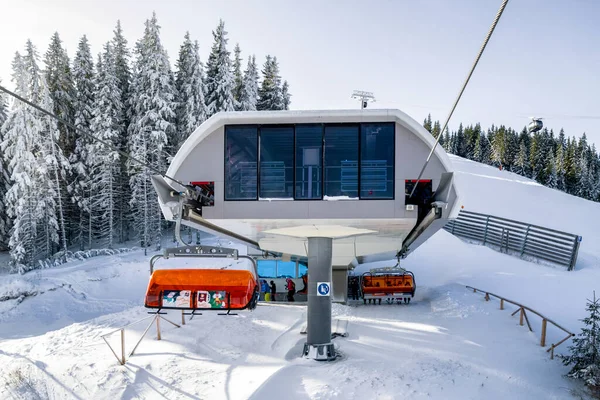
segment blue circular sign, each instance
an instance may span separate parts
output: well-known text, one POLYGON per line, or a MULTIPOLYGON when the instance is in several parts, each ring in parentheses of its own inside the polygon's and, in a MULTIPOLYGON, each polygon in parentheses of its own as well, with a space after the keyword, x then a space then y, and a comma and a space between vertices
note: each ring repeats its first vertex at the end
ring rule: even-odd
POLYGON ((320 283, 317 288, 319 294, 323 296, 325 296, 329 294, 330 288, 328 283, 320 283))

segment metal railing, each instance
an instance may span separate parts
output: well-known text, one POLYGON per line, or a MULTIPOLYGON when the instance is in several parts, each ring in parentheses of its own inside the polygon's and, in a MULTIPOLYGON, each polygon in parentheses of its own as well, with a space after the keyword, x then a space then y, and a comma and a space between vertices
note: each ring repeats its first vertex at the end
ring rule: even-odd
POLYGON ((476 241, 498 248, 500 252, 505 252, 522 257, 530 257, 547 261, 557 264, 567 266, 569 271, 574 269, 576 263, 579 248, 582 237, 577 235, 522 222, 480 213, 461 210, 457 218, 448 222, 444 227, 445 230, 457 236, 476 241))
POLYGON ((466 286, 467 289, 472 289, 474 293, 480 292, 481 293, 485 293, 485 300, 489 301, 491 296, 500 299, 500 310, 504 310, 504 302, 515 305, 519 308, 510 315, 513 316, 518 312, 520 312, 520 325, 523 326, 524 319, 526 321, 530 332, 534 332, 532 328, 526 313, 526 310, 542 318, 542 327, 540 343, 541 348, 546 346, 546 338, 547 324, 548 322, 569 335, 558 342, 551 344, 550 348, 546 351, 550 353, 552 359, 554 359, 554 349, 570 338, 575 336, 575 334, 564 328, 555 322, 544 316, 538 312, 528 307, 490 292, 485 291, 470 286, 466 286))

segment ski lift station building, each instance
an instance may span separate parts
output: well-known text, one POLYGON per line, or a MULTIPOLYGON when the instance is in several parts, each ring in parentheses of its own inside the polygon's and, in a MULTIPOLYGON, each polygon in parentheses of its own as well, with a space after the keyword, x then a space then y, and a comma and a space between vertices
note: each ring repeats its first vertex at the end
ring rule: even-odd
POLYGON ((331 254, 329 273, 333 302, 347 299, 347 275, 349 270, 364 262, 405 257, 458 214, 458 191, 453 176, 451 161, 441 146, 437 145, 420 181, 416 180, 435 143, 434 137, 416 121, 399 110, 364 110, 226 112, 215 114, 192 133, 172 160, 166 175, 193 186, 199 195, 197 201, 181 202, 174 200, 173 193, 183 190, 181 186, 159 176, 152 177, 165 219, 173 221, 180 217, 182 224, 248 245, 249 254, 270 254, 283 259, 308 263, 309 280, 313 281, 308 238, 326 238, 324 251, 331 254), (409 194, 416 183, 417 188, 410 199, 409 194))

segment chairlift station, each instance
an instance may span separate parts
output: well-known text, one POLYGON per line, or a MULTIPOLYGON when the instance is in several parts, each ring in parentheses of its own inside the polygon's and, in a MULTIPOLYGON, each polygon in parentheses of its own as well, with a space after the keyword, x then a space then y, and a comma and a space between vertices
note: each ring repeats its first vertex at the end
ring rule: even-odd
POLYGON ((441 146, 437 146, 420 180, 416 180, 435 143, 435 138, 415 120, 399 110, 362 110, 223 112, 211 117, 193 132, 172 160, 166 175, 190 186, 184 187, 159 175, 152 177, 164 217, 168 220, 223 237, 248 246, 248 255, 258 258, 293 259, 308 261, 308 320, 305 356, 321 360, 336 358, 331 339, 331 302, 346 302, 348 271, 366 262, 406 257, 459 213, 459 192, 454 181, 451 161, 441 146))

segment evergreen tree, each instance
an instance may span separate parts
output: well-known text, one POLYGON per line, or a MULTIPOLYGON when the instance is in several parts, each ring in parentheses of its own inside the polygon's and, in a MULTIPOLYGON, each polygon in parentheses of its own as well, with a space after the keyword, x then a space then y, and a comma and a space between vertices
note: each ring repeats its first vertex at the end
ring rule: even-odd
POLYGON ((600 299, 596 299, 595 292, 592 300, 588 300, 586 307, 586 311, 590 314, 582 320, 584 326, 578 336, 573 339, 573 345, 569 348, 571 355, 561 357, 564 365, 572 367, 567 376, 582 380, 589 387, 593 390, 600 391, 600 299))
POLYGON ((258 91, 258 95, 257 110, 261 111, 266 110, 284 110, 284 103, 282 95, 281 78, 279 75, 279 69, 276 57, 272 57, 267 54, 265 63, 262 70, 263 78, 261 85, 258 91))
MULTIPOLYGON (((89 247, 91 248, 91 229, 90 208, 91 186, 89 179, 87 160, 87 152, 90 140, 83 134, 76 132, 75 148, 69 159, 74 176, 74 179, 70 186, 70 191, 78 207, 79 215, 74 240, 79 243, 80 250, 84 249, 84 244, 87 237, 89 247)), ((73 62, 73 77, 76 90, 76 95, 74 104, 75 114, 75 126, 89 132, 93 116, 92 112, 94 105, 94 67, 90 49, 85 34, 79 43, 77 52, 73 62)))
MULTIPOLYGON (((5 195, 10 186, 8 166, 8 161, 3 158, 0 150, 0 251, 7 250, 8 248, 9 234, 11 224, 6 211, 5 195)), ((3 141, 2 126, 3 126, 8 117, 8 111, 6 97, 3 93, 0 96, 0 145, 3 141)))
POLYGON ((231 70, 231 62, 227 46, 228 39, 226 37, 227 33, 225 30, 224 23, 221 19, 218 26, 213 32, 214 42, 207 62, 206 81, 206 101, 208 112, 208 117, 222 111, 235 111, 235 106, 234 92, 235 85, 234 76, 231 70))
MULTIPOLYGON (((130 54, 128 43, 123 34, 120 21, 117 21, 116 29, 113 31, 114 35, 111 48, 114 54, 115 64, 115 71, 121 96, 122 112, 120 117, 119 130, 119 146, 120 150, 127 152, 129 140, 129 128, 132 116, 131 87, 131 71, 129 66, 130 54)), ((118 184, 120 189, 118 193, 118 197, 116 201, 118 218, 117 231, 119 242, 125 242, 129 237, 129 227, 131 224, 131 215, 127 212, 129 203, 131 199, 129 184, 129 177, 127 173, 127 159, 120 155, 121 171, 118 184)))
POLYGON ((486 139, 480 134, 479 134, 476 139, 473 150, 473 157, 472 159, 477 162, 481 162, 483 154, 482 153, 482 141, 486 139))
POLYGON ((425 119, 423 125, 426 130, 431 133, 433 128, 431 116, 429 113, 428 115, 425 119))
MULTIPOLYGON (((434 123, 432 131, 432 134, 436 139, 439 135, 440 137, 441 127, 440 123, 437 119, 434 123)), ((445 144, 443 135, 442 135, 439 140, 439 145, 443 147, 444 147, 444 143, 445 144)))
MULTIPOLYGON (((71 71, 69 58, 66 51, 62 46, 62 42, 57 31, 52 36, 48 50, 45 55, 44 63, 46 64, 45 77, 54 107, 53 112, 58 116, 68 122, 73 123, 75 119, 74 103, 75 99, 75 90, 71 71)), ((74 148, 76 138, 75 132, 69 127, 59 122, 60 138, 60 144, 63 151, 67 156, 71 154, 74 148)))
POLYGON ((570 194, 576 194, 578 177, 578 161, 576 155, 577 151, 577 147, 575 137, 567 139, 567 143, 565 161, 565 182, 566 192, 570 194))
MULTIPOLYGON (((144 35, 136 45, 136 60, 132 88, 132 120, 130 126, 130 154, 160 171, 166 170, 166 153, 168 144, 174 140, 176 103, 171 71, 167 55, 161 44, 159 34, 160 28, 154 13, 151 19, 146 21, 144 35)), ((150 181, 151 173, 145 168, 136 163, 129 161, 128 166, 131 174, 130 183, 132 197, 130 203, 133 210, 134 228, 141 240, 141 245, 145 248, 153 244, 160 248, 162 214, 150 181)))
MULTIPOLYGON (((44 230, 38 238, 38 246, 45 251, 45 257, 49 258, 59 250, 63 252, 63 260, 66 260, 67 246, 67 223, 68 211, 66 207, 66 183, 71 171, 69 162, 59 144, 60 138, 60 131, 57 122, 54 118, 38 112, 36 113, 40 139, 38 151, 39 156, 37 173, 39 178, 38 193, 42 193, 38 197, 38 209, 43 219, 38 225, 43 224, 44 230)), ((53 109, 54 103, 49 89, 43 76, 41 80, 40 106, 45 110, 53 109)))
POLYGON ((452 149, 451 144, 451 137, 448 128, 446 128, 446 131, 445 131, 443 143, 444 143, 444 148, 446 152, 450 153, 452 149))
POLYGON ((514 164, 514 172, 523 176, 528 176, 529 164, 528 160, 529 158, 527 152, 527 148, 525 142, 521 141, 519 148, 519 151, 516 157, 514 164))
POLYGON ((174 154, 194 130, 204 122, 207 112, 204 97, 204 90, 202 66, 199 56, 199 47, 197 42, 194 43, 190 40, 189 33, 186 33, 184 41, 180 49, 179 58, 177 62, 177 68, 175 84, 178 97, 177 122, 177 144, 173 152, 174 154))
POLYGON ((546 169, 545 173, 547 178, 546 185, 547 187, 555 189, 558 187, 558 178, 555 159, 554 155, 554 151, 550 148, 546 161, 545 169, 546 169))
POLYGON ((592 182, 590 181, 589 168, 586 157, 581 156, 579 159, 578 178, 577 189, 575 195, 585 199, 589 199, 592 191, 592 182))
POLYGON ((496 166, 500 166, 504 167, 506 163, 505 161, 507 152, 506 143, 506 130, 504 126, 500 126, 495 133, 493 138, 492 145, 492 150, 491 159, 496 166))
MULTIPOLYGON (((14 101, 13 106, 8 118, 2 128, 2 141, 0 145, 0 153, 8 165, 11 183, 5 195, 6 211, 12 223, 9 242, 12 264, 11 271, 23 273, 33 268, 36 261, 35 254, 35 241, 37 234, 37 185, 36 166, 37 162, 35 154, 39 138, 32 128, 36 123, 33 114, 27 105, 19 101, 14 101)), ((16 87, 14 92, 25 98, 30 98, 31 93, 30 80, 25 60, 17 52, 12 64, 13 71, 12 80, 16 87)), ((32 43, 28 41, 28 46, 32 43)))
POLYGON ((255 56, 248 57, 248 63, 243 78, 243 84, 242 93, 240 101, 240 110, 245 111, 256 111, 256 106, 258 98, 258 72, 256 64, 255 56))
MULTIPOLYGON (((563 140, 559 138, 557 147, 556 160, 557 185, 556 187, 558 190, 565 191, 566 188, 565 183, 565 162, 564 147, 563 140)), ((562 134, 562 129, 561 132, 562 134)))
POLYGON ((233 71, 234 77, 235 83, 234 81, 233 95, 235 102, 235 109, 239 111, 241 108, 241 104, 243 85, 243 77, 241 69, 241 50, 238 43, 234 48, 233 71))
MULTIPOLYGON (((118 152, 97 141, 93 141, 89 144, 88 161, 92 195, 91 213, 95 236, 104 245, 109 248, 113 248, 115 241, 115 234, 118 221, 117 214, 121 166, 120 156, 118 152)), ((120 139, 123 105, 122 105, 118 79, 116 75, 116 62, 110 43, 106 43, 98 67, 98 71, 91 129, 94 136, 118 148, 120 139)))
POLYGON ((283 106, 283 110, 289 110, 289 106, 291 102, 291 95, 289 92, 289 86, 287 80, 283 82, 282 91, 283 106))

